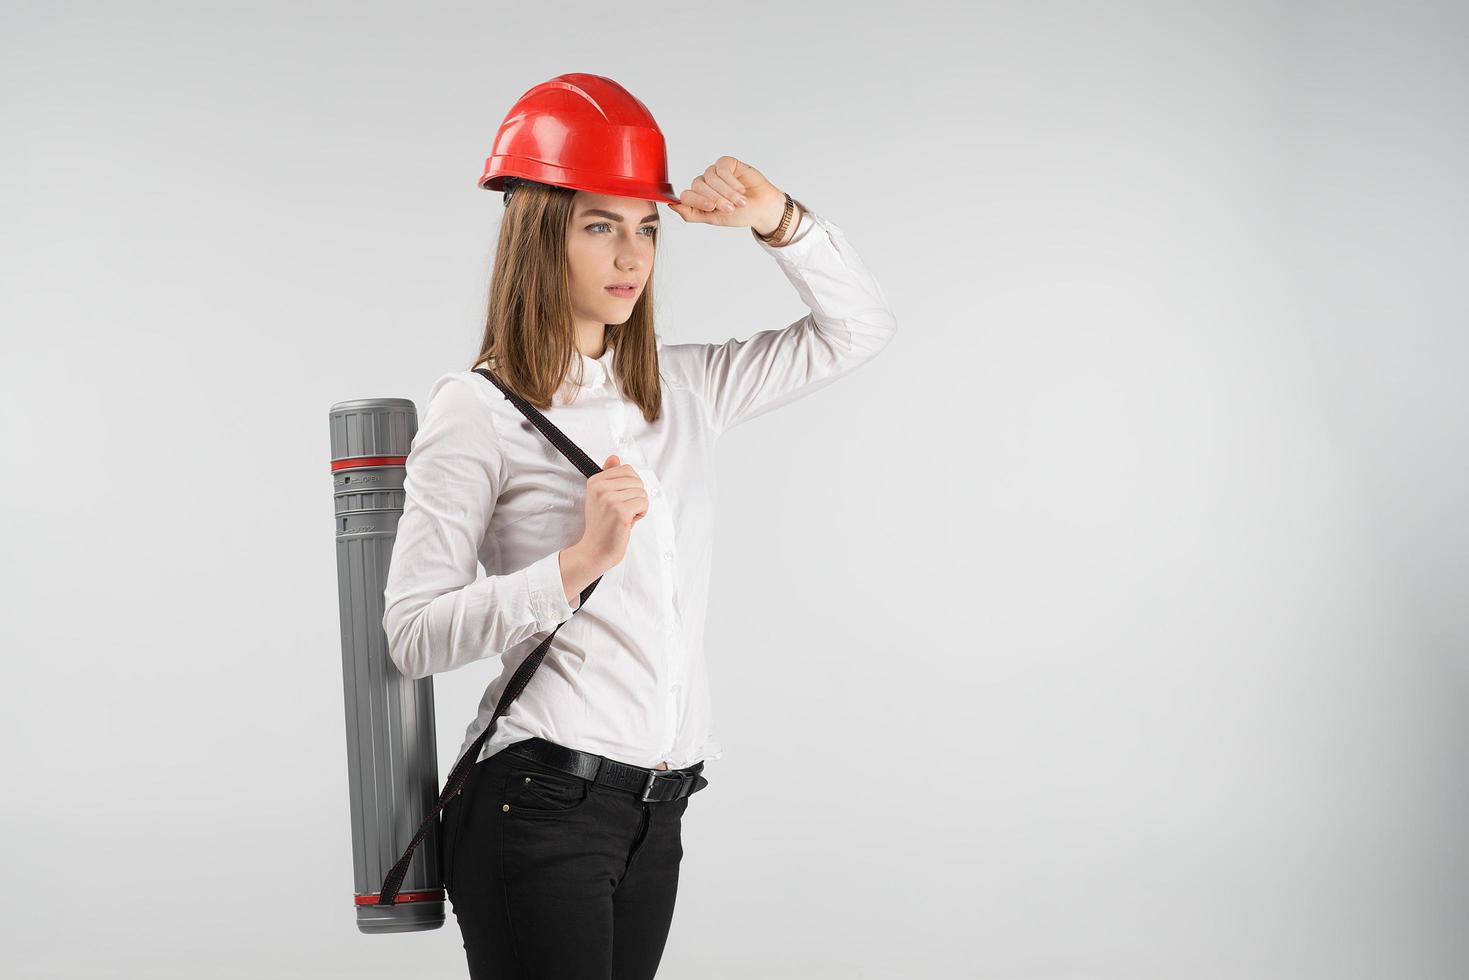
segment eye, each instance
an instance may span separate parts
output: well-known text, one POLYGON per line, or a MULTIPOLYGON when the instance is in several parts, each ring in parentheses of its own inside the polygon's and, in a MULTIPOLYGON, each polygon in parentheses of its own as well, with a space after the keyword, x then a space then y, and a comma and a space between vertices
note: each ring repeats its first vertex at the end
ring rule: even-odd
MULTIPOLYGON (((657 237, 657 229, 655 225, 648 224, 640 227, 639 231, 647 231, 651 233, 643 237, 654 239, 657 237)), ((610 230, 611 226, 610 222, 599 222, 585 227, 590 231, 600 228, 606 228, 610 230)))

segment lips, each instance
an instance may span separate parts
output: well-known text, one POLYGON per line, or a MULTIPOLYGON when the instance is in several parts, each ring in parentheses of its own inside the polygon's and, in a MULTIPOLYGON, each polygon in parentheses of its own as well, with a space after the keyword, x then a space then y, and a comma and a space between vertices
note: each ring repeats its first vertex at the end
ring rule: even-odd
POLYGON ((605 287, 606 291, 621 298, 630 298, 636 295, 637 287, 630 284, 623 286, 611 286, 605 287))

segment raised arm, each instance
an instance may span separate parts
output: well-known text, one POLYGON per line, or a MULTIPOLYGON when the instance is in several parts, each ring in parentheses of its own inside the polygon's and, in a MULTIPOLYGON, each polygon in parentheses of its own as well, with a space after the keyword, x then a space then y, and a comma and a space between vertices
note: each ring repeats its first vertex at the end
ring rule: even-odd
POLYGON ((896 319, 879 285, 839 227, 801 205, 800 223, 793 239, 780 247, 756 241, 774 259, 811 312, 785 327, 758 332, 745 339, 732 339, 721 345, 697 345, 702 391, 717 434, 815 392, 847 374, 882 350, 895 334, 896 319))

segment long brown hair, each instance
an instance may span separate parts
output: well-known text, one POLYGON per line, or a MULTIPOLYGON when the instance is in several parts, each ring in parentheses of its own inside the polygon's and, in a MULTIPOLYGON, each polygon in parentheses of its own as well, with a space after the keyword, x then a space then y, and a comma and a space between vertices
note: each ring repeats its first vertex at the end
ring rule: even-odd
MULTIPOLYGON (((470 369, 487 363, 507 386, 542 411, 548 410, 576 352, 570 292, 566 236, 576 191, 527 181, 516 186, 504 211, 490 280, 487 318, 479 356, 470 369)), ((653 314, 653 281, 648 279, 627 323, 605 326, 606 338, 614 346, 613 373, 620 391, 639 406, 646 421, 655 422, 660 415, 662 390, 659 376, 653 314)), ((581 384, 581 358, 575 358, 578 369, 576 381, 581 384)))

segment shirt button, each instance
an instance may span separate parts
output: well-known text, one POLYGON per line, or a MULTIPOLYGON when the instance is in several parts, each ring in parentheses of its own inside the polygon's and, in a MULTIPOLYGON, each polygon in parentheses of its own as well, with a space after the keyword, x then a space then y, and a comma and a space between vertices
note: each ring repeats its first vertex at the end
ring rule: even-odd
POLYGON ((651 491, 651 496, 656 496, 660 493, 660 488, 654 487, 651 491))
POLYGON ((673 556, 672 551, 665 551, 663 554, 663 558, 666 560, 671 560, 673 556))

